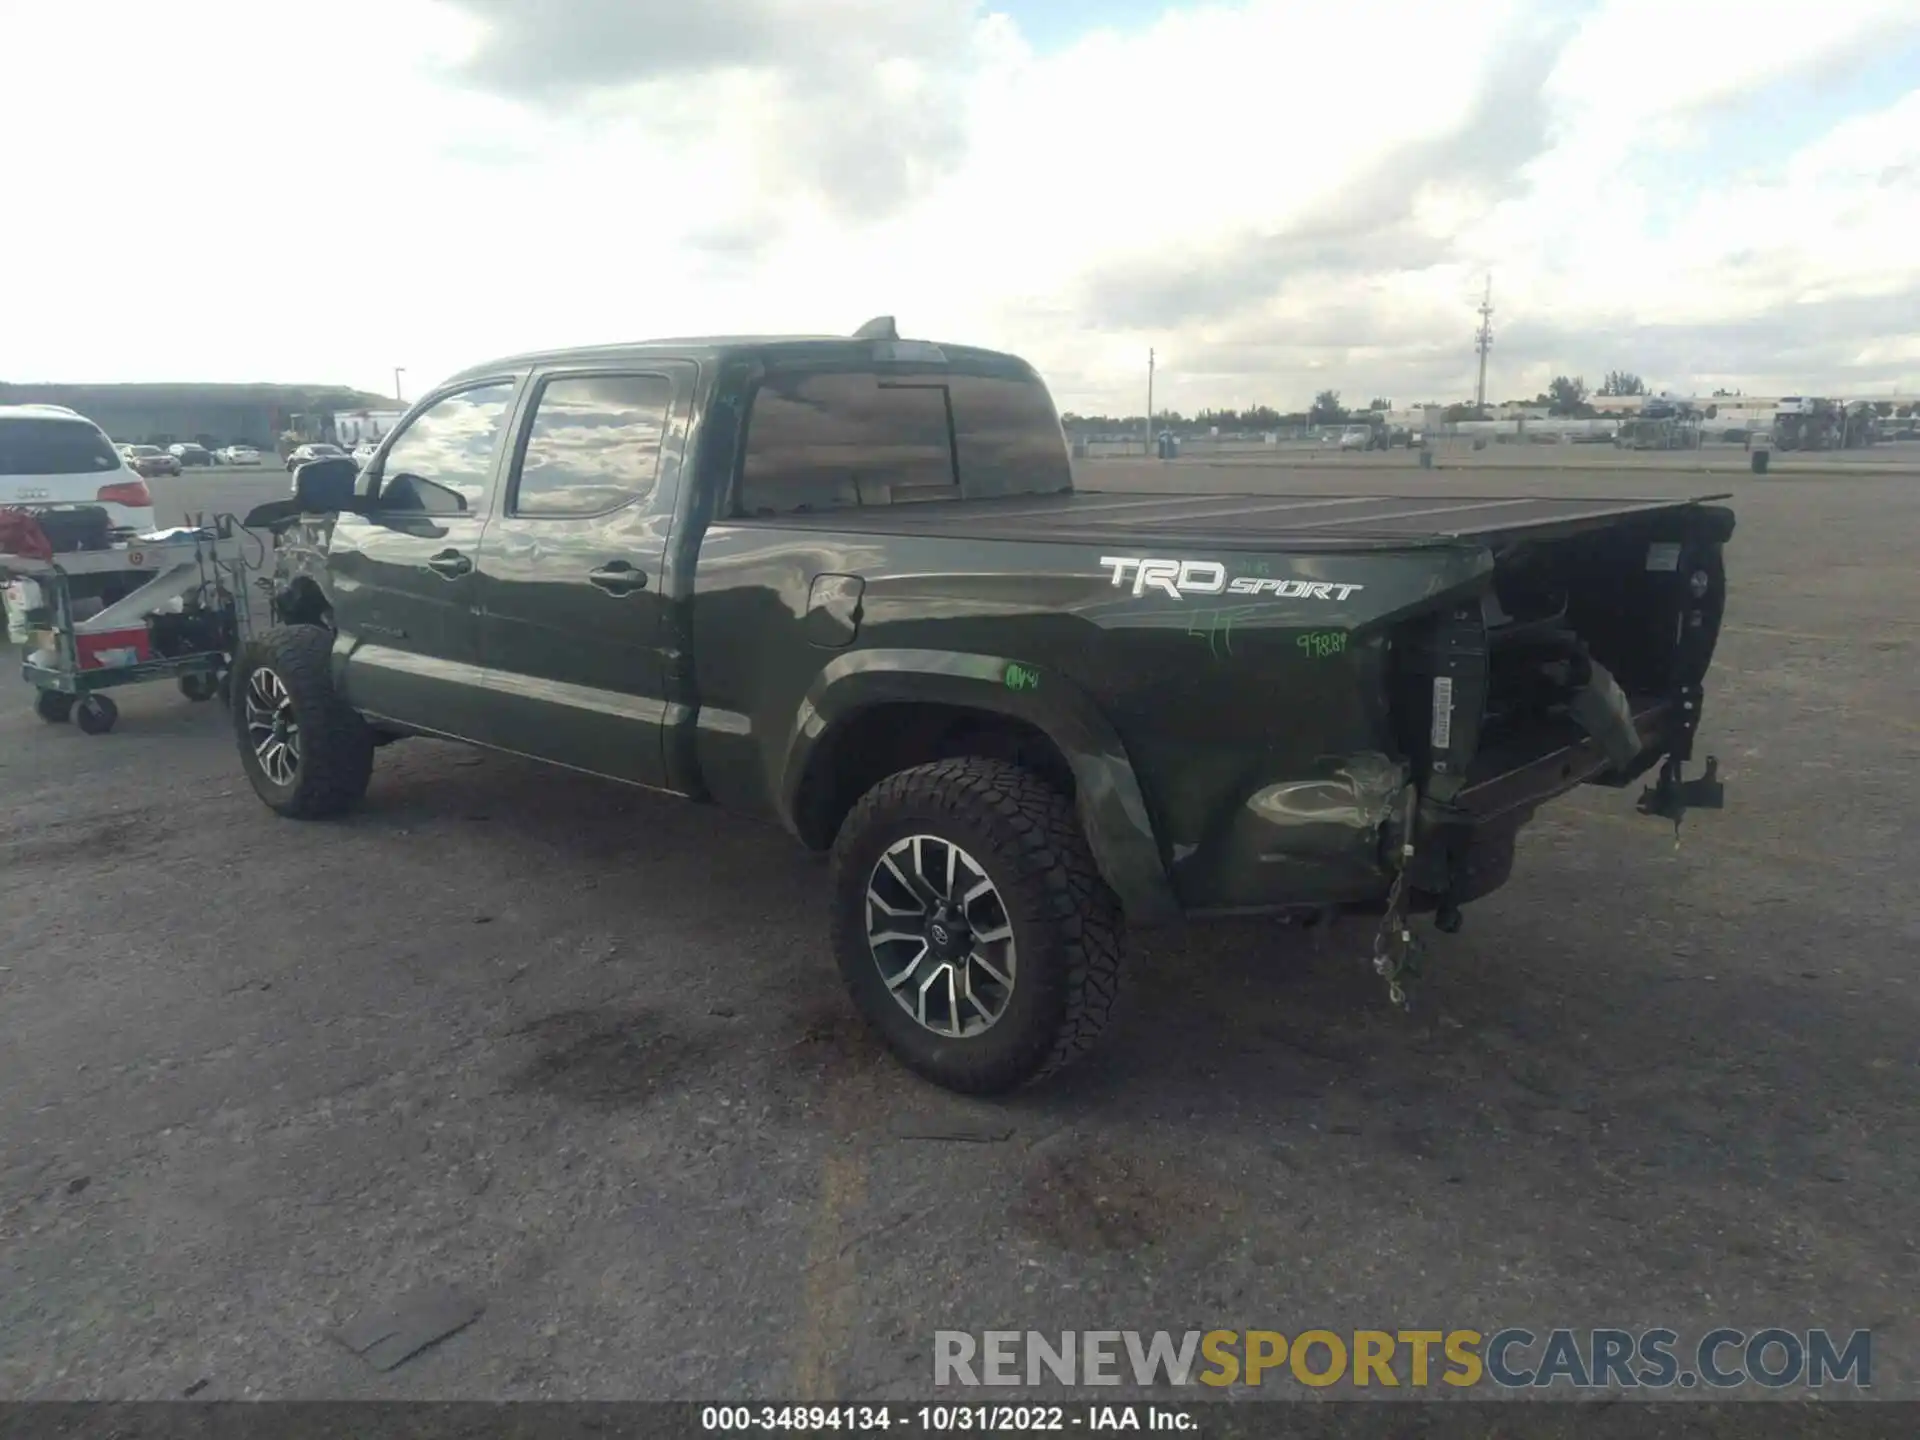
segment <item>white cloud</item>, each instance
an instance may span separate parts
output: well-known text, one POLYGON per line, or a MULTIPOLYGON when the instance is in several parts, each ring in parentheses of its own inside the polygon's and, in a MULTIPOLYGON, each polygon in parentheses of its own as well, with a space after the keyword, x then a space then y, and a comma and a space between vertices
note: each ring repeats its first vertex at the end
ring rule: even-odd
POLYGON ((1274 0, 1176 9, 1153 28, 1035 55, 1010 21, 960 0, 714 0, 702 9, 643 0, 529 6, 521 0, 335 0, 326 6, 195 0, 111 10, 0 0, 0 132, 12 137, 7 186, 33 223, 0 222, 0 272, 10 277, 0 376, 13 379, 267 378, 381 384, 398 363, 414 383, 520 346, 703 332, 843 329, 887 311, 914 332, 1016 348, 1047 372, 1063 403, 1088 409, 1129 403, 1152 345, 1174 404, 1299 402, 1321 385, 1404 397, 1462 393, 1481 272, 1496 273, 1496 390, 1532 392, 1554 371, 1628 366, 1668 384, 1920 385, 1920 73, 1910 93, 1742 174, 1713 172, 1700 141, 1719 114, 1878 53, 1920 53, 1920 6, 1912 0, 1833 0, 1786 42, 1777 20, 1726 0, 1612 0, 1561 15, 1518 0, 1461 0, 1440 24, 1407 0, 1274 0))
POLYGON ((1551 92, 1573 125, 1598 142, 1612 134, 1631 140, 1643 134, 1623 126, 1648 126, 1652 133, 1670 140, 1687 138, 1686 121, 1701 112, 1796 76, 1825 74, 1912 29, 1920 13, 1913 0, 1823 0, 1816 10, 1772 11, 1744 0, 1609 0, 1592 14, 1553 80, 1551 92))

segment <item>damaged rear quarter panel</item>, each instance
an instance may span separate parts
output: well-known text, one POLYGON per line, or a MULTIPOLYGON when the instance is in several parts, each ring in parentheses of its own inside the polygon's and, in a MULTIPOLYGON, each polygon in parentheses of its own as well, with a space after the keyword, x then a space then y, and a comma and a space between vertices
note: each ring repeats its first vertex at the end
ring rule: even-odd
POLYGON ((1346 756, 1318 756, 1316 776, 1264 784, 1228 813, 1227 822, 1198 867, 1191 863, 1198 850, 1186 857, 1189 874, 1179 879, 1183 900, 1191 910, 1216 911, 1271 904, 1278 877, 1289 895, 1329 902, 1371 899, 1384 887, 1383 869, 1396 818, 1412 815, 1410 767, 1405 760, 1365 751, 1346 756))
POLYGON ((1158 858, 1186 910, 1256 909, 1376 898, 1385 891, 1381 833, 1406 783, 1405 766, 1395 757, 1387 682, 1392 628, 1398 620, 1447 596, 1474 591, 1491 572, 1492 556, 1476 545, 1274 555, 1174 554, 1170 558, 1225 570, 1218 595, 1142 591, 1082 547, 1004 544, 987 551, 929 539, 889 548, 887 570, 867 570, 861 643, 1006 656, 1033 668, 1043 702, 1051 675, 1067 678, 1107 716, 1125 748, 1151 816, 1158 858), (1251 595, 1228 588, 1240 577, 1277 582, 1290 593, 1251 595))

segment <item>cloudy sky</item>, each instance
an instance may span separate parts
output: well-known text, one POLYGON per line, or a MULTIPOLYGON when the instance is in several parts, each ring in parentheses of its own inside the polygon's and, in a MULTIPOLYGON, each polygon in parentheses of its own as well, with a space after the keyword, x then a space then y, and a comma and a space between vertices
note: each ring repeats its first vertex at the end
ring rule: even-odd
POLYGON ((0 225, 0 380, 333 380, 386 391, 399 364, 408 395, 464 364, 523 347, 698 333, 848 330, 875 313, 897 313, 904 332, 1017 350, 1042 367, 1064 409, 1138 410, 1148 347, 1158 349, 1166 404, 1302 404, 1322 387, 1405 402, 1471 392, 1473 307, 1490 270, 1497 307, 1493 395, 1533 394, 1554 373, 1634 369, 1662 387, 1871 394, 1920 389, 1920 0, 1827 0, 1812 9, 1720 0, 1243 0, 167 0, 0 0, 0 134, 8 137, 0 225))

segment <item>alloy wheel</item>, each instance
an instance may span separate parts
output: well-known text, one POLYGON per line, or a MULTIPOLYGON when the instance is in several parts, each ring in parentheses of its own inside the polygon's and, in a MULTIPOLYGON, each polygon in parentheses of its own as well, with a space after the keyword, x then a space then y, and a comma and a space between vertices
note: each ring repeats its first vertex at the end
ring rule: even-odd
POLYGON ((299 727, 294 715, 292 698, 284 682, 271 668, 259 667, 251 673, 244 699, 247 737, 266 777, 276 786, 292 786, 298 775, 300 756, 299 727))
POLYGON ((945 1038, 968 1038, 986 1031, 1005 1014, 1017 979, 1017 958, 1011 919, 1002 896, 979 862, 958 845, 936 836, 914 833, 891 844, 870 873, 866 894, 867 942, 888 992, 921 1026, 945 1038))

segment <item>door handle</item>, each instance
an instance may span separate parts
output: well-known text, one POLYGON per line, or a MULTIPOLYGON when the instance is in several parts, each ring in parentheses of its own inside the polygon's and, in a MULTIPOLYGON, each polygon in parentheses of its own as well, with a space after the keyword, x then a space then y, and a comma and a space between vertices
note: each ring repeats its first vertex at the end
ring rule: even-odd
POLYGON ((615 595, 625 595, 644 589, 647 583, 646 574, 625 561, 615 560, 598 569, 589 572, 588 579, 593 585, 615 595))
POLYGON ((429 568, 447 579, 457 578, 469 574, 473 568, 471 560, 456 550, 445 550, 434 555, 426 562, 429 568))

